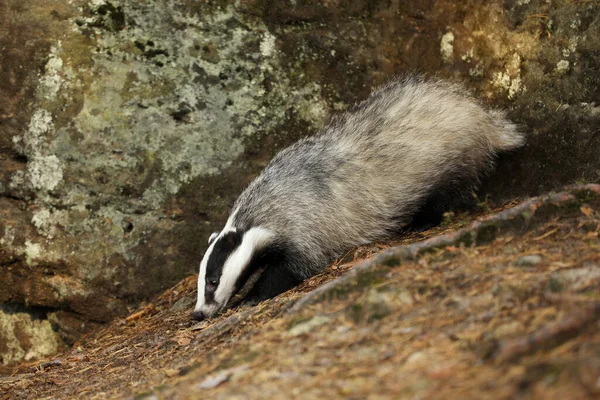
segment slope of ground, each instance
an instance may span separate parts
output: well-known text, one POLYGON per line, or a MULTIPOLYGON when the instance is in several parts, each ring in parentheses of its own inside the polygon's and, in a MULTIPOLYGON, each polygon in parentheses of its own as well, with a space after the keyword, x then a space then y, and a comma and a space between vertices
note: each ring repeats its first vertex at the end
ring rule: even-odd
POLYGON ((23 365, 0 378, 0 399, 51 398, 261 398, 547 398, 594 398, 600 394, 600 204, 600 184, 568 188, 565 192, 532 199, 505 210, 485 215, 462 229, 442 233, 443 228, 415 235, 391 247, 373 246, 358 249, 349 259, 369 257, 364 260, 338 264, 294 290, 254 307, 233 311, 210 321, 192 323, 188 316, 195 299, 195 276, 183 281, 141 310, 89 337, 60 357, 33 365, 23 365))

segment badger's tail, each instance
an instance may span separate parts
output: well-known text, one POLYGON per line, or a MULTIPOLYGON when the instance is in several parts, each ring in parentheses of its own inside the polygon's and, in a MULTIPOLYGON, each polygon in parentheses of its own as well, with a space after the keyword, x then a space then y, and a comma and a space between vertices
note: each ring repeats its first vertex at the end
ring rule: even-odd
POLYGON ((489 138, 494 148, 498 151, 507 151, 521 147, 525 142, 525 138, 523 133, 519 131, 519 127, 515 124, 509 121, 506 117, 506 112, 499 110, 490 110, 489 114, 492 119, 493 125, 497 127, 495 131, 496 135, 492 135, 489 138))

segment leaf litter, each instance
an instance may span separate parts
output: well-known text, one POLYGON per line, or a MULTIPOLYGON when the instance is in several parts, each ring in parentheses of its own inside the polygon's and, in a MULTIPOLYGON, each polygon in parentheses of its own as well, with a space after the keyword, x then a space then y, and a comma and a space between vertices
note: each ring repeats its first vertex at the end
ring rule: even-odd
POLYGON ((366 398, 596 398, 600 389, 600 186, 586 185, 475 215, 460 215, 442 227, 408 235, 397 241, 359 247, 319 275, 288 292, 253 307, 243 307, 202 323, 192 322, 182 304, 194 304, 196 276, 185 279, 136 312, 85 337, 70 350, 50 360, 22 364, 0 376, 0 399, 109 398, 366 398))

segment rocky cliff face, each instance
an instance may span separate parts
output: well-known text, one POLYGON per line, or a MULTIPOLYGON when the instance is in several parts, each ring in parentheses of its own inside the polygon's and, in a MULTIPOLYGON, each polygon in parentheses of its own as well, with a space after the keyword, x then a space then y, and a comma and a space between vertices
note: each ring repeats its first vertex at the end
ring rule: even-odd
POLYGON ((506 108, 528 133, 528 147, 504 158, 485 189, 495 199, 538 193, 575 180, 600 180, 600 136, 597 129, 600 110, 600 16, 596 3, 563 1, 407 1, 287 1, 87 0, 49 2, 6 0, 0 4, 0 302, 0 362, 4 364, 52 353, 64 343, 72 343, 91 327, 125 313, 132 306, 194 272, 209 234, 220 227, 234 198, 279 148, 317 130, 329 115, 368 95, 372 87, 403 71, 417 70, 464 82, 490 104, 506 108))

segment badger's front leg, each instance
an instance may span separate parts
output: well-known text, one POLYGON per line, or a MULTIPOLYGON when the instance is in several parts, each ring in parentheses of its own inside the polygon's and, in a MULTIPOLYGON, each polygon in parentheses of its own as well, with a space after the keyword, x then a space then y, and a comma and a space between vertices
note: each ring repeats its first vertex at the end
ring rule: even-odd
POLYGON ((294 267, 287 262, 269 265, 263 272, 247 295, 243 302, 246 304, 254 305, 266 300, 274 297, 296 286, 304 280, 299 278, 293 273, 294 267))

